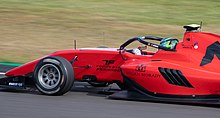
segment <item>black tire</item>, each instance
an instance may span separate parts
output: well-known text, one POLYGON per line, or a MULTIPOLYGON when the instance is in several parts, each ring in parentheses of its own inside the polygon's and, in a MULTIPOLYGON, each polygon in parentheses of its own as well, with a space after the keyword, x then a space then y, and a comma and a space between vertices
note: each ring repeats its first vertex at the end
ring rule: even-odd
POLYGON ((42 94, 49 95, 62 95, 69 91, 72 87, 74 82, 74 73, 72 65, 65 59, 61 57, 55 56, 50 56, 52 57, 48 57, 44 58, 41 60, 39 62, 36 66, 34 72, 34 82, 36 87, 42 94))
POLYGON ((109 83, 107 82, 87 82, 94 87, 105 87, 109 86, 109 83))

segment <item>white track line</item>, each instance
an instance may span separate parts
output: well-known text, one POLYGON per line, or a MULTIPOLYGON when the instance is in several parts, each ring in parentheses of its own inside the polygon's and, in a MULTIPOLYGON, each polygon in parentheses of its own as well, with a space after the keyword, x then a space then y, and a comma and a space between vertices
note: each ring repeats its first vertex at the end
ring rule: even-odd
POLYGON ((0 75, 4 75, 6 73, 0 72, 0 75))

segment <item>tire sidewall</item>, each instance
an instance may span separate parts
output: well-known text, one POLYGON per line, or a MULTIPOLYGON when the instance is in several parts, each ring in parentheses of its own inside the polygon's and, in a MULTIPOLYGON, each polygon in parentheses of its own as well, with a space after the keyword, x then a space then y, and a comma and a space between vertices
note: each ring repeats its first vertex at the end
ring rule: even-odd
POLYGON ((66 86, 68 86, 68 84, 66 84, 68 76, 68 72, 66 68, 60 60, 56 57, 47 57, 43 59, 36 65, 36 67, 34 71, 34 80, 35 86, 38 88, 41 93, 49 95, 62 94, 68 91, 68 90, 65 89, 66 86), (60 80, 56 87, 50 89, 43 87, 39 81, 38 74, 39 74, 39 70, 46 64, 51 64, 59 69, 60 73, 60 80), (63 90, 64 89, 66 90, 63 90), (63 92, 60 92, 61 91, 63 92))

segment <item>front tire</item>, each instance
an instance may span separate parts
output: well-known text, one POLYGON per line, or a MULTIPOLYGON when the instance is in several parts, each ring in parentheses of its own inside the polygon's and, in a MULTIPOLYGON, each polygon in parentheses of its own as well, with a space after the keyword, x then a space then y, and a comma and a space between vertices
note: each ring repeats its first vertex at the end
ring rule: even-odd
POLYGON ((37 64, 35 69, 34 72, 34 82, 36 87, 42 94, 49 95, 62 95, 69 91, 72 87, 74 82, 74 74, 72 66, 67 60, 61 57, 55 56, 50 56, 52 57, 47 57, 43 59, 37 64))

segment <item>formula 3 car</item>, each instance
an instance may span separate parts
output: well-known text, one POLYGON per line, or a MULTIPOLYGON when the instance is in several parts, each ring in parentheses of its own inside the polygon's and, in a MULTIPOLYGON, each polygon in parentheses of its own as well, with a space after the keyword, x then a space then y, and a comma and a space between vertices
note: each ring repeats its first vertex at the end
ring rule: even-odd
POLYGON ((6 72, 5 77, 0 78, 0 87, 19 88, 25 89, 28 86, 35 86, 42 93, 46 95, 62 95, 69 91, 73 85, 75 81, 84 81, 103 86, 113 83, 117 83, 121 89, 126 91, 118 92, 110 96, 110 98, 121 99, 132 99, 164 101, 190 102, 195 103, 201 103, 201 102, 218 104, 220 97, 220 71, 219 67, 220 63, 220 36, 211 33, 201 32, 199 25, 189 25, 184 27, 186 30, 183 40, 179 43, 177 39, 172 39, 149 36, 140 36, 129 39, 118 48, 84 48, 73 50, 58 51, 36 60, 15 68, 6 72), (137 41, 144 45, 137 48, 131 49, 125 48, 135 41, 137 41), (144 49, 148 46, 153 47, 159 50, 156 52, 150 52, 144 49), (160 44, 149 42, 151 40, 160 42, 160 44), (161 42, 167 42, 164 44, 161 42))

